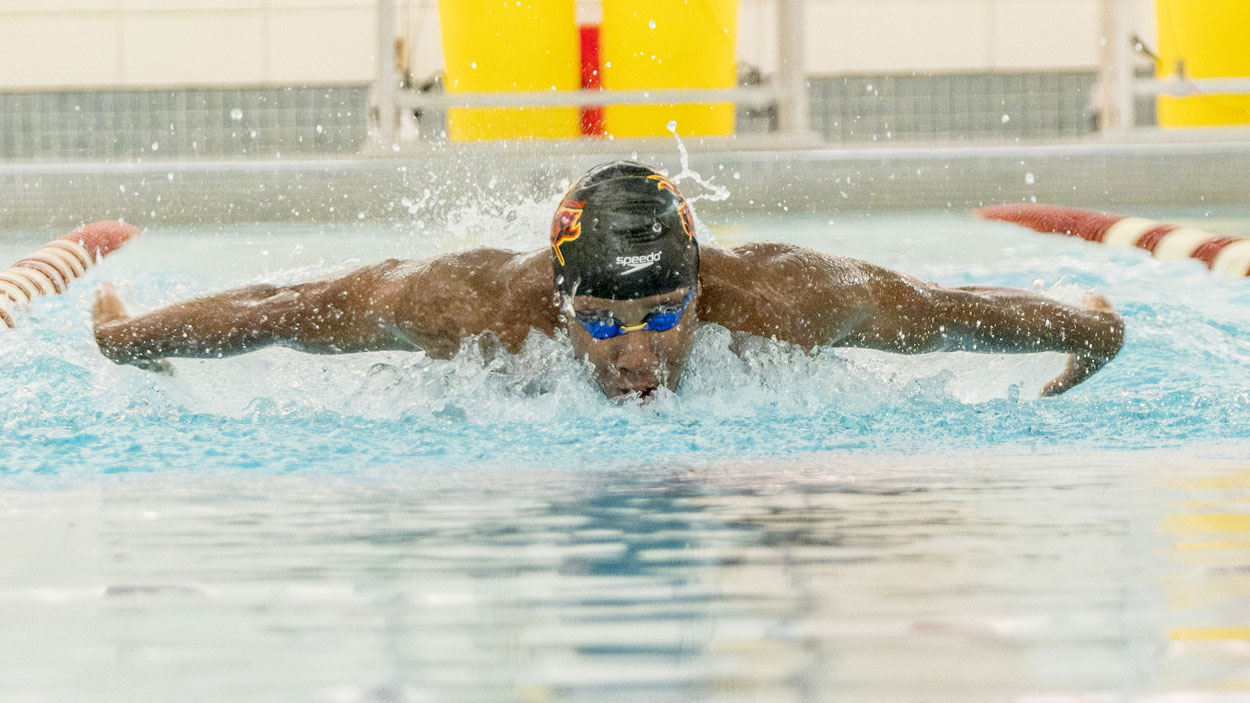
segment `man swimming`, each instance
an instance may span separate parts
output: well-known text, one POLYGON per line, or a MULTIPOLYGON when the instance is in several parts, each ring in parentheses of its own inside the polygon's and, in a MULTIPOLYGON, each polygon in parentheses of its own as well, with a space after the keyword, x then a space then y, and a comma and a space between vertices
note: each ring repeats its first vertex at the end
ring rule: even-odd
POLYGON ((93 311, 96 339, 102 353, 116 363, 154 368, 170 357, 225 357, 275 344, 313 353, 342 353, 393 349, 422 350, 434 358, 451 358, 469 336, 490 335, 510 351, 517 352, 532 329, 550 336, 565 328, 576 355, 590 364, 599 387, 608 397, 649 397, 658 387, 677 388, 696 328, 703 323, 718 324, 734 332, 774 339, 810 350, 822 346, 861 347, 908 354, 955 350, 1008 353, 1056 351, 1070 355, 1066 369, 1044 387, 1043 395, 1058 395, 1083 381, 1112 359, 1123 345, 1123 321, 1101 294, 1087 293, 1083 310, 1027 291, 992 287, 942 287, 867 263, 782 243, 752 243, 730 249, 698 245, 690 207, 671 181, 649 166, 620 160, 593 168, 573 185, 554 214, 549 249, 525 254, 484 247, 419 261, 390 260, 339 276, 286 286, 257 285, 200 298, 131 317, 107 282, 98 291, 93 311))

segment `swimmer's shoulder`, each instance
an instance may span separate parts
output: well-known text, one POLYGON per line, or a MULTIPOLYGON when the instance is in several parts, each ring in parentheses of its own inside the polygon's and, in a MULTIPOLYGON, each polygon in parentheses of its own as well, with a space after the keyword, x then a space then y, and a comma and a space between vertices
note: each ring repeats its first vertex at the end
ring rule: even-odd
POLYGON ((700 259, 701 277, 706 284, 710 281, 716 281, 726 285, 734 284, 747 285, 754 282, 763 282, 778 278, 788 278, 799 274, 821 272, 841 278, 861 273, 872 266, 865 262, 855 259, 830 255, 802 246, 782 242, 761 241, 745 243, 728 249, 704 244, 700 249, 700 259))
POLYGON ((482 248, 446 254, 423 260, 394 260, 392 274, 402 278, 404 289, 395 308, 400 330, 415 344, 440 359, 454 355, 464 337, 490 333, 510 351, 519 349, 531 329, 551 334, 559 321, 552 288, 552 267, 548 251, 521 253, 500 249, 482 248))
POLYGON ((533 322, 540 326, 547 326, 549 316, 554 321, 554 312, 548 314, 547 308, 553 308, 553 270, 550 253, 546 249, 530 252, 522 252, 493 248, 479 248, 446 255, 422 262, 411 262, 429 271, 426 275, 415 277, 438 282, 447 296, 470 296, 476 300, 481 309, 495 311, 490 314, 502 314, 506 311, 524 311, 524 315, 538 314, 542 319, 533 322))
POLYGON ((497 289, 551 289, 552 265, 547 251, 519 252, 504 249, 483 247, 416 260, 392 258, 378 264, 375 269, 394 280, 401 280, 410 286, 427 287, 433 282, 471 288, 484 293, 497 289))

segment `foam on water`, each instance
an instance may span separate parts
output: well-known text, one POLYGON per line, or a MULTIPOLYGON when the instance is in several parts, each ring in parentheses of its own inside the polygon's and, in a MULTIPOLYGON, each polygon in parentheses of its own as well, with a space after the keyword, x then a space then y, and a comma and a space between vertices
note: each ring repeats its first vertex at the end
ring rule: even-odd
MULTIPOLYGON (((262 225, 231 232, 152 231, 60 297, 39 300, 17 330, 0 332, 0 375, 10 387, 0 398, 0 466, 4 472, 50 471, 73 475, 169 468, 352 471, 365 466, 549 465, 595 470, 614 467, 795 456, 838 450, 933 453, 950 449, 1072 447, 1076 450, 1240 444, 1250 438, 1250 322, 1244 312, 1250 293, 1243 282, 1216 279, 1195 264, 1166 262, 954 215, 773 219, 731 223, 722 238, 783 239, 870 260, 946 284, 1034 285, 1051 296, 1074 303, 1091 286, 1107 293, 1128 320, 1128 342, 1121 356, 1085 385, 1057 399, 1038 399, 1039 389, 1064 365, 1061 355, 937 354, 909 357, 860 350, 822 349, 811 355, 764 339, 736 341, 721 327, 701 328, 679 394, 665 394, 643 407, 604 399, 564 338, 534 334, 519 355, 503 354, 473 339, 449 362, 403 352, 315 357, 277 348, 226 360, 176 360, 177 376, 160 377, 105 361, 94 348, 87 312, 94 286, 105 277, 120 280, 126 301, 138 311, 226 287, 263 281, 289 282, 393 255, 417 257, 484 244, 530 249, 543 246, 551 204, 545 199, 515 205, 452 209, 445 221, 394 231, 388 226, 318 228, 262 225)), ((16 259, 25 245, 0 252, 16 259)))

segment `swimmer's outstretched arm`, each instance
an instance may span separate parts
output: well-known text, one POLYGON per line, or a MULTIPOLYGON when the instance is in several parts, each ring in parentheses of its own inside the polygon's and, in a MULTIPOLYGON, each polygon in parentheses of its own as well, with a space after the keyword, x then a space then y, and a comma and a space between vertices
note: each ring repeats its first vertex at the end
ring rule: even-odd
POLYGON ((828 344, 869 348, 907 354, 954 350, 1009 353, 1055 351, 1070 354, 1067 368, 1044 388, 1043 395, 1058 395, 1083 381, 1116 356, 1124 341, 1123 321, 1102 295, 1087 295, 1084 308, 1064 304, 1025 290, 991 287, 945 288, 860 261, 830 256, 805 248, 779 244, 753 244, 730 251, 706 248, 703 254, 701 318, 731 328, 812 348, 828 344))
POLYGON ((387 275, 399 262, 388 262, 349 273, 342 277, 286 286, 256 285, 191 300, 132 317, 127 314, 112 286, 105 282, 97 292, 93 313, 95 336, 101 352, 116 363, 152 367, 152 361, 170 357, 216 358, 240 354, 270 345, 281 345, 316 353, 333 353, 416 347, 396 331, 394 308, 402 293, 402 282, 389 279, 387 275))
POLYGON ((1101 293, 1086 293, 1083 308, 1068 305, 1025 290, 989 287, 945 288, 900 276, 901 281, 882 281, 881 305, 874 324, 855 329, 845 343, 908 353, 936 351, 966 351, 1012 353, 1054 351, 1069 354, 1066 369, 1042 389, 1043 396, 1059 395, 1087 379, 1118 354, 1124 339, 1124 322, 1101 293))
POLYGON ((445 359, 456 353, 463 338, 489 332, 508 348, 519 348, 532 328, 551 334, 559 318, 551 289, 551 266, 547 252, 525 255, 494 249, 477 249, 420 261, 391 260, 337 277, 286 286, 258 285, 207 296, 130 317, 109 285, 100 287, 93 312, 97 344, 105 356, 118 363, 151 368, 167 357, 220 358, 276 344, 306 352, 329 354, 381 350, 423 350, 432 356, 445 359))

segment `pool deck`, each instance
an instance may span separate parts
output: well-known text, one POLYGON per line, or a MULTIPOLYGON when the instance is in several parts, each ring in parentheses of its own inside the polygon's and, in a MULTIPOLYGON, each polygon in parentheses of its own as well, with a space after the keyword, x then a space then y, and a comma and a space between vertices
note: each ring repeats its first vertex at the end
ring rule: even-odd
MULTIPOLYGON (((1098 137, 1087 140, 1051 143, 883 144, 879 146, 833 146, 810 139, 686 140, 691 168, 730 188, 732 196, 724 202, 701 202, 700 213, 709 216, 737 213, 804 212, 832 213, 915 209, 962 210, 990 204, 1034 201, 1095 208, 1237 207, 1246 204, 1245 174, 1250 172, 1250 130, 1230 129, 1180 135, 1158 131, 1136 132, 1129 138, 1098 137)), ((194 161, 61 162, 13 162, 0 164, 0 211, 4 229, 65 228, 90 220, 120 218, 147 226, 268 221, 323 222, 411 218, 399 201, 432 191, 422 207, 437 217, 439 203, 464 202, 466 197, 534 199, 536 194, 558 193, 585 168, 609 158, 638 158, 677 172, 681 167, 679 147, 672 139, 574 143, 554 142, 410 146, 396 151, 343 158, 306 159, 266 158, 194 161)))

